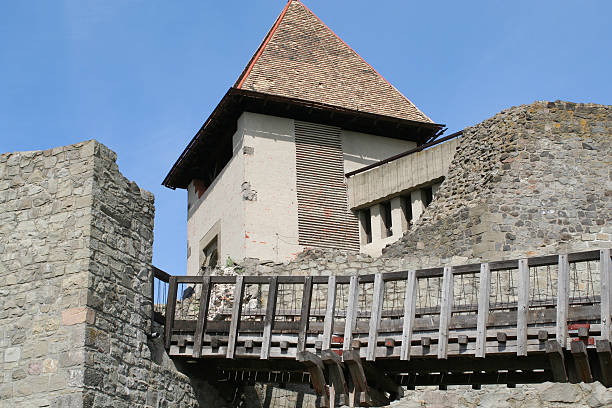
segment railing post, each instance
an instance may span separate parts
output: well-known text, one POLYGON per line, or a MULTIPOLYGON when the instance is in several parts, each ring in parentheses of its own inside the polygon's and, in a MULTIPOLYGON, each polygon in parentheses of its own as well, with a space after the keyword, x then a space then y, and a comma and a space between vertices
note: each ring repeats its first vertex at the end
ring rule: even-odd
POLYGON ((369 325, 369 330, 367 351, 366 360, 369 361, 374 361, 376 358, 377 336, 380 323, 384 299, 384 282, 382 278, 382 274, 378 273, 375 276, 372 307, 369 325))
POLYGON ((452 267, 449 266, 444 268, 442 288, 442 296, 440 310, 438 345, 438 359, 446 359, 448 354, 448 345, 449 329, 451 318, 453 301, 454 295, 452 267))
POLYGON ((611 328, 612 306, 612 263, 610 257, 610 249, 601 249, 600 254, 601 292, 601 335, 602 339, 611 340, 611 328))
POLYGON ((206 327, 210 294, 211 290, 210 281, 210 276, 202 276, 202 283, 200 301, 198 316, 196 324, 196 330, 194 336, 194 343, 192 356, 195 358, 201 357, 201 350, 203 337, 206 327))
POLYGON ((406 282, 406 287, 404 303, 404 315, 403 324, 402 341, 400 355, 400 360, 409 360, 410 358, 411 343, 415 317, 416 305, 416 291, 417 287, 416 272, 415 270, 409 270, 406 282))
POLYGON ((334 321, 334 316, 336 297, 336 277, 332 275, 328 277, 328 287, 326 309, 324 321, 324 330, 322 344, 322 350, 329 349, 331 345, 331 340, 333 331, 334 321))
POLYGON ((568 330, 567 325, 569 302, 569 284, 570 270, 568 258, 567 254, 560 254, 558 262, 558 284, 557 303, 556 326, 556 339, 563 348, 567 348, 568 330))
POLYGON ((490 265, 487 263, 482 263, 480 269, 480 281, 478 291, 478 296, 477 332, 475 357, 480 358, 484 358, 486 354, 487 332, 487 326, 490 302, 490 289, 491 276, 490 265))
POLYGON ((241 316, 242 302, 244 286, 244 278, 241 274, 236 277, 236 282, 234 294, 234 301, 232 311, 231 318, 226 357, 230 359, 234 359, 236 341, 237 341, 239 325, 241 316))
POLYGON ((177 285, 177 279, 174 275, 169 278, 168 299, 167 297, 166 311, 165 334, 165 348, 170 349, 172 331, 175 315, 176 302, 178 286, 177 285))
POLYGON ((354 328, 355 328, 358 311, 359 281, 358 276, 351 276, 350 281, 348 300, 345 322, 345 326, 343 346, 343 350, 350 350, 354 328))
POLYGON ((277 301, 278 278, 274 276, 270 278, 265 318, 264 323, 264 328, 260 358, 263 359, 269 359, 271 339, 272 328, 275 317, 275 312, 277 301))
POLYGON ((313 281, 311 276, 306 276, 304 282, 304 287, 300 317, 298 338, 297 345, 297 353, 305 351, 307 338, 307 334, 309 325, 309 317, 311 305, 312 292, 313 286, 313 281))
POLYGON ((520 259, 518 263, 518 296, 517 319, 517 356, 527 356, 527 329, 528 315, 529 293, 529 268, 527 259, 520 259))

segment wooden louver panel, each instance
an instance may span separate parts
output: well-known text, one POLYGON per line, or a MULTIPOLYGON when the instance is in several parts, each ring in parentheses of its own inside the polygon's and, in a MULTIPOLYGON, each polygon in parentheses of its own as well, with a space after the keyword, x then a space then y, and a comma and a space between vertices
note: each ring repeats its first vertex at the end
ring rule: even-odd
POLYGON ((359 250, 359 235, 357 219, 348 208, 347 188, 345 182, 342 149, 340 135, 340 128, 304 122, 295 121, 296 161, 297 184, 299 244, 306 246, 335 248, 353 250, 359 250))

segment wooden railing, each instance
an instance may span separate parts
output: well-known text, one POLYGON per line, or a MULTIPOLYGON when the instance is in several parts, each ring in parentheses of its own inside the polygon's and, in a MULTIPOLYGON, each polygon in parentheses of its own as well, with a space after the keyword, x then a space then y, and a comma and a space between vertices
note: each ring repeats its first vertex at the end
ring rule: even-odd
POLYGON ((482 370, 473 376, 483 382, 504 378, 516 382, 566 381, 570 379, 610 381, 605 386, 612 386, 612 353, 601 354, 598 375, 583 366, 589 362, 586 350, 610 345, 612 305, 612 265, 609 249, 585 252, 368 275, 344 276, 159 276, 160 280, 168 278, 168 297, 165 307, 165 345, 171 356, 192 359, 210 358, 229 361, 267 361, 274 359, 277 368, 279 359, 298 361, 301 367, 309 367, 308 355, 331 359, 326 350, 342 355, 344 361, 363 360, 384 368, 386 374, 402 375, 401 384, 418 385, 443 378, 445 383, 467 381, 465 375, 458 373, 445 377, 442 373, 458 370, 464 360, 453 368, 452 357, 471 358, 470 370, 482 370), (570 353, 577 368, 582 363, 582 369, 568 369, 563 353, 570 353), (515 371, 524 361, 517 357, 531 356, 530 363, 515 371))

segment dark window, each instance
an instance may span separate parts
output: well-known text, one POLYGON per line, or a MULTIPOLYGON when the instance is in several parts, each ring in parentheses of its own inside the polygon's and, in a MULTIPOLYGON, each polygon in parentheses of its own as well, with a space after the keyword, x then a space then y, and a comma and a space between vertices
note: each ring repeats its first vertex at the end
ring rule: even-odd
POLYGON ((407 224, 407 228, 409 229, 412 221, 412 210, 411 197, 409 196, 404 196, 401 200, 401 205, 403 213, 403 215, 405 219, 407 224))
POLYGON ((433 199, 433 193, 432 186, 428 186, 430 187, 425 187, 423 190, 424 199, 424 203, 425 207, 429 206, 433 199))
POLYGON ((391 202, 386 202, 380 204, 381 211, 381 215, 383 224, 383 228, 382 232, 383 237, 390 237, 392 234, 392 223, 391 206, 391 202))

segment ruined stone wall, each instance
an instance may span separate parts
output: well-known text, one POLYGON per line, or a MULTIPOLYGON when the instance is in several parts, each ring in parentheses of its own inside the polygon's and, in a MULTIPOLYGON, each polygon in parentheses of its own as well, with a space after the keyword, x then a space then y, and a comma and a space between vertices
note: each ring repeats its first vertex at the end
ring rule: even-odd
POLYGON ((127 180, 118 171, 115 154, 95 141, 44 151, 2 154, 0 160, 0 407, 189 407, 198 405, 224 406, 206 384, 198 384, 195 388, 203 393, 197 394, 189 378, 177 371, 167 357, 159 341, 150 338, 150 288, 149 280, 153 234, 153 196, 127 180))
POLYGON ((422 266, 483 260, 506 259, 609 247, 612 242, 612 107, 592 104, 577 104, 566 102, 538 102, 507 109, 475 126, 465 129, 447 177, 441 186, 436 198, 411 230, 400 240, 383 251, 383 258, 406 258, 407 265, 422 266))

